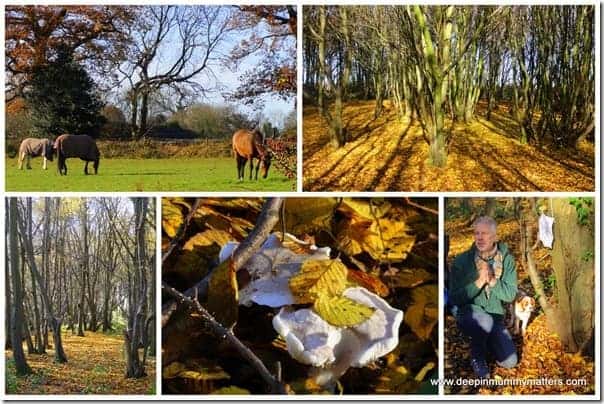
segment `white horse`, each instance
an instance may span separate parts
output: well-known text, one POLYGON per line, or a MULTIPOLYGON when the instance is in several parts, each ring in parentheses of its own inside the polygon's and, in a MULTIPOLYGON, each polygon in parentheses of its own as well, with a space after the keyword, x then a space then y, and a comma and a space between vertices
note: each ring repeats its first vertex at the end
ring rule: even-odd
POLYGON ((47 170, 47 160, 53 161, 54 150, 53 149, 53 144, 50 139, 30 138, 26 138, 21 143, 19 148, 18 163, 18 167, 21 171, 23 167, 23 162, 26 158, 26 169, 31 169, 30 161, 32 157, 43 156, 43 169, 47 170))

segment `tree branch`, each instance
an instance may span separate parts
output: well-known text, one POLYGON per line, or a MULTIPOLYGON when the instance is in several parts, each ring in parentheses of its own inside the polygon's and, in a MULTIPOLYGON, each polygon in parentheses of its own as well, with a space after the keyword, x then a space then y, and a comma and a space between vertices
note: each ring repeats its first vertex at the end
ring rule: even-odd
POLYGON ((162 290, 173 297, 180 305, 184 305, 200 314, 211 332, 219 339, 224 339, 230 343, 249 364, 253 366, 268 385, 270 389, 270 393, 277 394, 286 394, 285 386, 276 379, 268 370, 262 361, 246 346, 235 336, 232 330, 228 329, 221 324, 200 304, 198 300, 190 298, 179 292, 165 283, 162 283, 162 290))
POLYGON ((191 209, 188 213, 174 238, 170 242, 166 250, 162 256, 162 264, 164 264, 169 257, 173 252, 176 247, 182 240, 187 230, 191 220, 193 216, 201 204, 202 198, 197 198, 194 203, 191 209))
MULTIPOLYGON (((237 248, 233 253, 232 258, 235 271, 240 270, 253 254, 257 251, 267 238, 279 219, 279 212, 284 198, 275 197, 267 199, 257 220, 254 228, 237 248)), ((213 268, 204 278, 195 285, 184 292, 183 295, 187 297, 206 296, 210 279, 213 273, 213 268)), ((161 326, 164 327, 178 307, 175 301, 170 301, 162 306, 161 326)))

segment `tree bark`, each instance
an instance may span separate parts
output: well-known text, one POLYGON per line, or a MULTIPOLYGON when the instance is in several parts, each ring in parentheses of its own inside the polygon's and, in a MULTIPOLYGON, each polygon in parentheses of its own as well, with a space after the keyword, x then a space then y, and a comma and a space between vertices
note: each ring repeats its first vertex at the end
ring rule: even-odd
MULTIPOLYGON (((67 358, 63 349, 60 336, 60 320, 56 318, 48 293, 49 288, 48 288, 39 271, 35 260, 32 235, 27 229, 31 230, 31 210, 29 210, 29 215, 26 219, 29 225, 25 225, 24 221, 19 221, 21 231, 24 235, 24 248, 29 266, 34 276, 36 282, 39 288, 48 321, 53 329, 53 334, 55 337, 55 361, 59 363, 63 363, 67 362, 67 358)), ((32 202, 30 197, 28 202, 32 202)))
MULTIPOLYGON (((579 224, 576 208, 571 205, 568 198, 552 198, 553 216, 555 220, 554 229, 554 244, 552 252, 552 264, 556 279, 556 297, 559 303, 559 322, 565 331, 559 335, 565 347, 569 352, 578 352, 590 338, 595 327, 594 306, 595 275, 594 268, 594 252, 593 213, 590 213, 585 224, 579 224)), ((589 198, 577 198, 586 200, 589 198)))
POLYGON ((17 200, 14 196, 9 199, 9 229, 10 265, 13 291, 12 318, 11 325, 12 329, 10 334, 12 339, 11 344, 13 348, 13 357, 17 375, 22 376, 31 373, 31 369, 27 363, 22 345, 22 328, 24 323, 23 308, 23 297, 21 287, 21 275, 19 269, 19 263, 17 226, 18 218, 17 200))

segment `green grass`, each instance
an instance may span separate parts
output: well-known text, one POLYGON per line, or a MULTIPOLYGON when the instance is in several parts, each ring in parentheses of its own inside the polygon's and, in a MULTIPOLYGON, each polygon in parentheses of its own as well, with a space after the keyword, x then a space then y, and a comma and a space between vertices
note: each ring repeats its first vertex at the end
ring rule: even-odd
MULTIPOLYGON (((290 180, 272 167, 267 179, 238 181, 236 177, 236 162, 231 158, 183 159, 101 159, 98 175, 83 175, 84 162, 77 159, 67 159, 68 176, 59 176, 55 162, 49 164, 48 170, 44 171, 41 167, 42 163, 40 159, 32 159, 32 170, 17 170, 17 159, 6 158, 6 191, 131 191, 295 191, 295 181, 290 180)), ((246 179, 250 169, 246 167, 246 179)), ((92 164, 88 164, 90 172, 92 164)))
POLYGON ((5 390, 7 394, 16 394, 18 390, 18 382, 16 374, 15 364, 13 359, 6 359, 6 381, 5 390))

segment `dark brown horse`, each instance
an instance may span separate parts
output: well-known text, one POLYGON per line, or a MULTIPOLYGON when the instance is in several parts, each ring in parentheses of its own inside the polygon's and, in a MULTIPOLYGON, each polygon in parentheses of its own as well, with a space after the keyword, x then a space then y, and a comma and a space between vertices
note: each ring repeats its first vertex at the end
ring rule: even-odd
POLYGON ((98 173, 99 162, 100 158, 100 153, 94 139, 86 135, 79 135, 63 134, 56 138, 54 145, 58 158, 58 167, 60 175, 67 175, 66 159, 75 157, 85 161, 84 172, 88 176, 88 163, 93 161, 94 174, 98 173))
POLYGON ((258 159, 255 169, 255 179, 258 180, 258 170, 262 166, 262 177, 266 179, 271 162, 271 153, 263 144, 263 135, 259 130, 250 131, 242 129, 235 132, 232 139, 232 147, 236 158, 238 179, 243 181, 244 177, 244 169, 248 159, 250 163, 250 180, 251 180, 254 167, 253 162, 254 158, 258 159))

